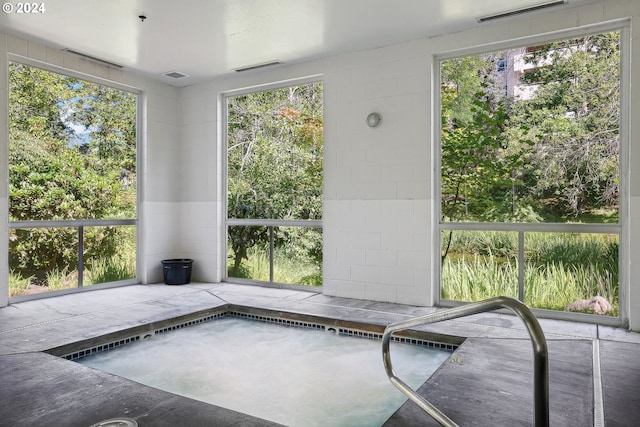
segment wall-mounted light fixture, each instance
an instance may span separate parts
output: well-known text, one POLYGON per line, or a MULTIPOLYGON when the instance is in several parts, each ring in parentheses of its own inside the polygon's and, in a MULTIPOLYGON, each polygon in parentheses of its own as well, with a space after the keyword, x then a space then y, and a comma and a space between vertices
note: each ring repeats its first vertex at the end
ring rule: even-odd
POLYGON ((367 125, 372 128, 378 127, 381 123, 382 121, 382 117, 379 113, 375 112, 371 112, 367 117, 366 120, 367 125))

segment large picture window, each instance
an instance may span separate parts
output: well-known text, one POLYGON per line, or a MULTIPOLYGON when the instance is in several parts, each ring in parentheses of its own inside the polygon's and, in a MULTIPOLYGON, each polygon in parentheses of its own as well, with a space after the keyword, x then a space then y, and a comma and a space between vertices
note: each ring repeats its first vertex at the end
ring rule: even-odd
POLYGON ((500 295, 518 298, 532 308, 562 311, 574 311, 615 317, 620 315, 620 284, 619 264, 622 229, 620 197, 624 176, 621 170, 621 31, 610 31, 484 53, 440 60, 440 98, 442 118, 440 136, 440 269, 442 301, 475 301, 500 295))
POLYGON ((136 277, 136 114, 137 94, 18 62, 9 62, 9 238, 10 296, 15 297, 50 291, 75 289, 94 284, 128 281, 134 282, 136 277))
POLYGON ((322 221, 323 155, 323 108, 322 83, 315 82, 286 87, 226 96, 227 125, 227 276, 228 280, 314 286, 322 286, 322 221))

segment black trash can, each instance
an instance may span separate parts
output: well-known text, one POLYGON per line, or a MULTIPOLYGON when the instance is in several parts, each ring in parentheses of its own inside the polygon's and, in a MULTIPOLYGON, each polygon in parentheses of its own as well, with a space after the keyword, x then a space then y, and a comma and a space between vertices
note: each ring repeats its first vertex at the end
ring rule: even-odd
POLYGON ((164 283, 168 285, 181 285, 190 283, 193 259, 168 259, 162 261, 164 277, 164 283))

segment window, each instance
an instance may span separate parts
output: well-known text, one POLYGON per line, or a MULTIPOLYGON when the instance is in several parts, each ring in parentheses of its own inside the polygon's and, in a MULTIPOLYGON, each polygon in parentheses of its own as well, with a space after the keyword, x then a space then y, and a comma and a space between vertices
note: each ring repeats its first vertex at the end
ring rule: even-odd
POLYGON ((116 88, 49 71, 19 62, 9 62, 9 237, 10 297, 50 291, 70 289, 107 282, 136 281, 136 95, 116 88))
POLYGON ((249 93, 226 96, 227 122, 227 278, 239 281, 322 286, 322 196, 323 146, 322 83, 316 82, 249 93))
POLYGON ((442 301, 475 301, 500 295, 516 297, 533 308, 561 311, 577 311, 614 317, 620 315, 620 285, 619 262, 622 231, 620 190, 625 175, 621 169, 621 86, 621 42, 623 31, 612 31, 468 56, 442 59, 440 63, 441 90, 440 167, 440 297, 442 301))

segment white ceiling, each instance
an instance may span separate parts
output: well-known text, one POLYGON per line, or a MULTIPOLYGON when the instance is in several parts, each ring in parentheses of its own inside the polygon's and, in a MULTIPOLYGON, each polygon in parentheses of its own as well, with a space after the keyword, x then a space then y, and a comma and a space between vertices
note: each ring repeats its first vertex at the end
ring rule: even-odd
MULTIPOLYGON (((287 63, 304 61, 346 52, 379 47, 409 40, 453 32, 479 25, 475 18, 543 3, 549 0, 48 0, 41 0, 45 7, 44 13, 32 14, 4 13, 0 13, 0 31, 16 35, 60 49, 67 48, 152 75, 168 83, 181 86, 230 72, 236 68, 277 60, 287 63), (175 80, 162 75, 173 70, 191 76, 175 80), (137 17, 142 13, 148 18, 143 21, 137 17)), ((598 0, 569 0, 567 4, 557 8, 573 7, 598 0)), ((550 11, 533 13, 554 13, 550 11)))

